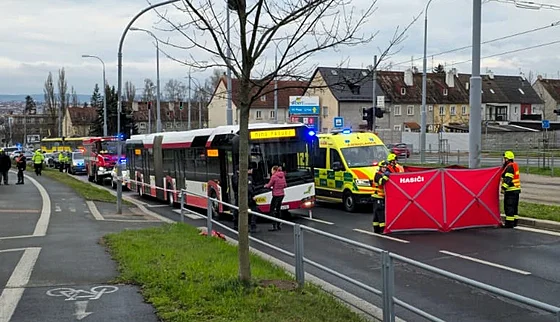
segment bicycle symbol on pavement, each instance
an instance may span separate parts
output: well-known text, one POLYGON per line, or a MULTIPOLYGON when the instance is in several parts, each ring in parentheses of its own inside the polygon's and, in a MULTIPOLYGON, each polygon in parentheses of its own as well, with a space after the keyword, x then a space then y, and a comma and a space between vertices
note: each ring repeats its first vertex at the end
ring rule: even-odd
POLYGON ((119 288, 112 286, 102 285, 104 286, 100 286, 92 287, 89 291, 85 290, 78 290, 70 288, 58 288, 49 290, 46 294, 49 296, 58 297, 66 297, 65 301, 88 300, 95 300, 99 299, 102 295, 116 292, 119 288))

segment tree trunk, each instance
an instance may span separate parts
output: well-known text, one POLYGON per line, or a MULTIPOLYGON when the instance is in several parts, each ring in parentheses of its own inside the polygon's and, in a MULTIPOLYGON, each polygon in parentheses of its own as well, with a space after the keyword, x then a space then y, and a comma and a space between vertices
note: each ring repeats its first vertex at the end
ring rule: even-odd
POLYGON ((249 252, 248 219, 248 197, 247 193, 248 173, 248 144, 249 139, 248 135, 249 111, 249 86, 248 82, 242 80, 239 88, 240 106, 240 115, 239 119, 240 123, 239 138, 239 179, 238 192, 239 200, 238 204, 239 210, 238 221, 238 240, 239 278, 241 282, 249 284, 251 278, 251 274, 249 252))

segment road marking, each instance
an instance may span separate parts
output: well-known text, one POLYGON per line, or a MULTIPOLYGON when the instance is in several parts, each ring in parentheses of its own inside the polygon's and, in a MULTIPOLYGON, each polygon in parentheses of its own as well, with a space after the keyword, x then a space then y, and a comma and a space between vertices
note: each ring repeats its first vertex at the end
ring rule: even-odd
POLYGON ((318 219, 314 218, 312 218, 301 216, 302 217, 297 217, 301 219, 302 219, 316 222, 329 225, 334 225, 334 223, 318 219))
POLYGON ((0 296, 0 322, 9 322, 23 294, 30 277, 35 264, 38 258, 41 248, 35 247, 25 249, 25 250, 20 260, 16 266, 6 285, 6 287, 0 296))
POLYGON ((521 231, 525 231, 537 233, 550 235, 555 236, 559 236, 560 238, 560 232, 544 230, 534 228, 526 227, 522 227, 518 226, 514 228, 521 231))
POLYGON ((107 285, 102 285, 93 287, 89 291, 85 290, 69 288, 57 288, 49 290, 45 293, 49 296, 56 297, 66 297, 65 301, 88 300, 95 300, 100 299, 102 295, 116 292, 119 288, 115 286, 107 285))
POLYGON ((81 320, 93 313, 94 312, 86 312, 88 303, 90 301, 78 301, 74 303, 76 304, 76 306, 74 315, 74 317, 75 315, 77 320, 81 320))
POLYGON ((459 254, 444 250, 440 250, 439 252, 445 254, 471 261, 502 269, 517 273, 523 275, 531 275, 531 273, 526 271, 521 270, 498 264, 471 257, 459 254))
POLYGON ((12 249, 0 250, 0 253, 15 252, 20 251, 24 251, 27 249, 25 248, 14 248, 16 249, 12 249))
POLYGON ((93 201, 86 201, 86 203, 91 213, 96 220, 105 220, 105 219, 101 214, 93 201))
POLYGON ((69 207, 70 212, 76 213, 74 212, 76 212, 76 208, 72 207, 69 207))
MULTIPOLYGON (((184 209, 184 216, 194 220, 206 219, 206 217, 201 216, 203 215, 197 214, 195 213, 190 210, 186 209, 184 209)), ((181 214, 181 210, 179 209, 173 209, 173 212, 178 213, 179 215, 181 214)))
POLYGON ((19 239, 24 238, 38 237, 42 237, 43 236, 27 235, 21 235, 19 236, 12 236, 4 237, 0 237, 0 240, 19 239))
POLYGON ((381 234, 377 234, 373 232, 365 230, 359 229, 353 229, 353 231, 354 231, 366 234, 373 236, 390 240, 402 243, 410 243, 410 241, 405 240, 389 236, 381 234))
POLYGON ((57 204, 55 204, 55 212, 61 212, 62 211, 60 206, 57 204))
POLYGON ((42 200, 42 208, 40 217, 36 225, 33 235, 36 236, 45 236, 46 234, 50 219, 51 213, 51 201, 49 196, 45 188, 37 181, 31 177, 27 175, 25 175, 30 182, 37 188, 41 196, 42 200))

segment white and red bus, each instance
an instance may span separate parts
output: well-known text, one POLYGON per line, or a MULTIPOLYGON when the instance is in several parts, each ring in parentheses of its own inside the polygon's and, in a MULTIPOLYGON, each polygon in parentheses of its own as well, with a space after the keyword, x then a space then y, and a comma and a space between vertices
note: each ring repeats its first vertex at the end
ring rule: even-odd
POLYGON ((102 185, 104 180, 111 177, 113 169, 116 166, 117 162, 125 163, 124 155, 119 156, 117 153, 118 143, 119 139, 115 137, 90 137, 83 140, 85 166, 89 181, 98 183, 102 185))
MULTIPOLYGON (((173 204, 179 201, 181 189, 208 196, 233 204, 234 200, 234 189, 232 185, 233 170, 238 168, 238 126, 222 126, 216 128, 200 129, 188 131, 134 135, 126 141, 127 167, 130 175, 129 188, 141 195, 148 195, 173 204)), ((272 196, 270 189, 263 188, 270 178, 272 165, 281 165, 286 176, 287 185, 282 210, 307 209, 314 207, 315 191, 312 152, 317 143, 316 133, 303 124, 251 124, 249 128, 250 146, 250 166, 253 170, 252 177, 259 212, 269 213, 272 196)), ((206 209, 208 201, 204 198, 187 195, 186 205, 206 209)), ((229 213, 229 208, 214 204, 214 209, 218 214, 229 213)))

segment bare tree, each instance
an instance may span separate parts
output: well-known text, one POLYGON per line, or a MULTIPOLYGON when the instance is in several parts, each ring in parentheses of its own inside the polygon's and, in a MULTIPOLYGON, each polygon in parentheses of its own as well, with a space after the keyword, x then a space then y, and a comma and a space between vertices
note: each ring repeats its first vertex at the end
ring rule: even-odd
POLYGON ((63 116, 65 115, 67 107, 68 107, 68 97, 67 92, 68 86, 67 81, 65 75, 65 69, 63 68, 59 70, 58 77, 58 99, 60 103, 60 108, 63 116))
MULTIPOLYGON (((45 82, 44 89, 45 108, 44 111, 51 119, 51 124, 56 124, 57 110, 55 93, 53 80, 52 73, 50 72, 45 82)), ((56 125, 50 125, 52 126, 48 129, 50 133, 56 133, 56 125)))
POLYGON ((74 107, 78 107, 80 103, 79 102, 78 96, 73 86, 71 88, 71 106, 74 107))
POLYGON ((125 97, 127 102, 134 102, 135 97, 136 93, 136 89, 134 85, 131 81, 127 81, 125 84, 125 97))
POLYGON ((155 88, 155 86, 152 80, 148 78, 144 79, 144 84, 143 95, 142 100, 146 102, 151 101, 153 101, 155 98, 154 92, 155 88))
MULTIPOLYGON (((168 30, 178 32, 183 36, 184 44, 180 45, 166 41, 162 42, 172 47, 193 51, 202 51, 209 63, 200 63, 194 56, 186 63, 183 58, 175 60, 193 68, 228 67, 238 81, 236 96, 238 101, 239 121, 239 183, 248 182, 248 127, 250 106, 269 90, 271 81, 276 78, 289 78, 309 81, 309 76, 316 67, 306 64, 314 54, 327 50, 335 50, 341 47, 363 45, 370 42, 375 34, 359 34, 361 29, 374 12, 375 0, 369 3, 361 11, 353 6, 351 0, 287 0, 281 1, 259 0, 248 3, 244 0, 228 0, 226 9, 232 12, 232 25, 228 30, 225 14, 216 7, 214 0, 183 0, 181 5, 175 5, 176 9, 183 13, 187 22, 175 21, 165 13, 158 13, 162 20, 169 24, 168 30), (277 64, 266 63, 265 54, 271 55, 275 49, 278 54, 277 64), (226 52, 227 48, 231 50, 230 58, 226 52), (231 31, 231 41, 228 41, 228 35, 231 31)), ((247 184, 240 184, 238 192, 239 198, 239 226, 239 279, 247 284, 251 278, 249 256, 247 184)), ((390 47, 402 39, 403 31, 400 36, 391 43, 390 47)))
POLYGON ((184 100, 187 89, 187 88, 183 83, 179 81, 174 79, 170 79, 164 86, 165 98, 170 101, 182 101, 184 100))

